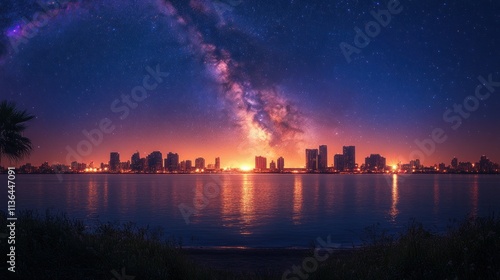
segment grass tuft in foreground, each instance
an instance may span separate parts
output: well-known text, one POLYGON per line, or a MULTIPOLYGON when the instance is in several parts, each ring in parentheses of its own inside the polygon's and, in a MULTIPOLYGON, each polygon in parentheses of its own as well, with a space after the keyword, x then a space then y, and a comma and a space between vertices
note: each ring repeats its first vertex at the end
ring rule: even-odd
MULTIPOLYGON (((0 266, 0 279, 127 279, 132 279, 123 276, 135 276, 135 280, 148 279, 235 279, 234 275, 221 271, 216 271, 209 268, 198 267, 185 256, 179 243, 174 241, 162 241, 161 232, 144 227, 139 227, 132 223, 127 223, 122 225, 100 224, 91 233, 87 230, 82 222, 70 219, 64 214, 54 214, 48 211, 43 215, 33 211, 23 211, 18 217, 16 232, 16 273, 8 272, 6 262, 2 262, 0 266), (1 277, 8 274, 8 278, 1 277)), ((1 227, 5 229, 6 217, 4 212, 0 212, 1 227)), ((1 252, 7 252, 7 242, 0 242, 1 252)))
POLYGON ((453 228, 449 228, 445 235, 435 234, 425 230, 421 224, 411 221, 406 230, 397 237, 388 236, 384 233, 378 234, 371 227, 371 239, 369 243, 357 250, 353 250, 351 254, 337 258, 333 257, 308 279, 500 279, 500 218, 491 215, 487 217, 470 218, 453 228))

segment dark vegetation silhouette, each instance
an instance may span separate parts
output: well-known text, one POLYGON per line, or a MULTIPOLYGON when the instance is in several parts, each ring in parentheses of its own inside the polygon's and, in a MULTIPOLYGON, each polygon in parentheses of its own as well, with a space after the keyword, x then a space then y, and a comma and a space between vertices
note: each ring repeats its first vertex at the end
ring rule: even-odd
POLYGON ((1 165, 2 156, 10 160, 17 161, 22 159, 28 156, 32 150, 32 145, 31 140, 23 135, 23 133, 27 127, 26 123, 36 117, 23 110, 17 109, 15 103, 6 101, 5 100, 0 102, 0 167, 1 165))

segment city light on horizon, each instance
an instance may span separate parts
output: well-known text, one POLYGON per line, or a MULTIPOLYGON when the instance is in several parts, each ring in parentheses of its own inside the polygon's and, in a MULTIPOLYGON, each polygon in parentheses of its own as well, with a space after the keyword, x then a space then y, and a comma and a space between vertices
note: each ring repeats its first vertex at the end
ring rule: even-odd
POLYGON ((252 172, 263 173, 295 173, 299 172, 312 173, 431 173, 437 172, 442 173, 452 172, 457 173, 498 173, 499 169, 498 163, 491 161, 486 155, 481 155, 479 161, 459 161, 455 156, 449 164, 442 162, 426 165, 417 157, 406 162, 400 161, 396 164, 388 162, 383 155, 372 153, 368 156, 359 158, 359 153, 356 152, 356 146, 342 146, 343 153, 328 154, 328 145, 320 145, 318 149, 305 149, 304 166, 291 166, 284 157, 270 158, 263 156, 255 156, 255 165, 232 161, 221 166, 221 156, 214 157, 212 161, 199 156, 194 160, 185 158, 176 153, 170 152, 165 154, 158 150, 143 154, 144 157, 137 151, 129 157, 121 155, 117 151, 109 153, 109 161, 100 162, 100 167, 96 167, 93 160, 89 163, 74 161, 69 165, 45 162, 38 167, 29 163, 20 166, 21 173, 52 173, 56 172, 85 173, 197 173, 241 172, 246 173, 252 172), (331 163, 327 158, 332 158, 331 163))
MULTIPOLYGON (((253 156, 260 153, 254 149, 245 150, 237 149, 240 144, 236 143, 236 147, 228 145, 220 150, 216 147, 203 147, 191 146, 181 149, 173 149, 169 150, 164 148, 148 149, 143 144, 141 149, 136 148, 130 149, 123 141, 118 144, 113 146, 112 150, 120 151, 120 153, 129 157, 138 150, 142 156, 147 156, 150 151, 166 151, 165 154, 169 151, 177 152, 183 159, 194 159, 201 155, 213 164, 213 158, 219 156, 224 159, 223 162, 224 166, 235 168, 249 167, 253 165, 253 156)), ((411 158, 412 152, 406 152, 406 156, 402 153, 396 153, 393 146, 388 147, 380 146, 382 147, 356 145, 357 152, 360 156, 357 159, 358 163, 366 156, 375 153, 386 155, 388 165, 393 166, 400 162, 408 162, 415 158, 411 158)), ((51 164, 64 164, 68 165, 76 159, 72 157, 70 162, 63 160, 68 153, 54 154, 40 148, 35 150, 31 156, 17 163, 18 166, 28 162, 37 165, 47 162, 51 164)), ((465 154, 460 156, 460 160, 474 162, 477 160, 478 154, 474 154, 470 151, 466 150, 458 153, 456 151, 448 152, 449 156, 443 156, 443 151, 436 150, 435 154, 428 156, 424 155, 424 160, 420 161, 427 165, 431 165, 438 164, 442 162, 448 163, 456 154, 465 154)), ((81 162, 107 163, 109 151, 104 150, 109 146, 104 144, 94 148, 90 156, 81 156, 81 162)), ((303 168, 305 165, 303 157, 303 153, 299 151, 283 155, 286 159, 288 167, 303 168)), ((326 144, 329 148, 328 163, 332 166, 334 154, 342 152, 342 145, 336 145, 326 144)), ((273 157, 265 156, 275 161, 280 155, 273 157)), ((495 157, 489 156, 495 162, 500 162, 495 157)), ((160 145, 156 144, 152 147, 160 147, 160 145)), ((313 145, 304 145, 304 147, 310 147, 313 145)), ((482 155, 487 153, 479 153, 482 155)))
POLYGON ((278 279, 437 279, 500 278, 500 215, 500 181, 500 0, 474 1, 413 1, 283 0, 261 1, 229 0, 4 0, 0 6, 0 175, 4 189, 0 237, 9 243, 3 253, 15 278, 120 279, 233 279, 259 277, 278 279))
POLYGON ((248 165, 241 165, 239 169, 243 171, 250 171, 254 169, 250 166, 248 165))
MULTIPOLYGON (((496 44, 492 41, 477 45, 475 39, 464 43, 461 33, 452 38, 434 35, 438 45, 451 46, 447 52, 437 51, 424 41, 417 40, 410 44, 399 39, 409 34, 433 33, 441 18, 415 24, 421 18, 398 17, 399 24, 383 31, 387 40, 397 42, 394 49, 388 50, 381 44, 370 44, 361 55, 351 55, 348 63, 338 43, 352 43, 346 34, 354 27, 338 27, 337 19, 351 19, 346 15, 339 15, 328 3, 319 2, 315 8, 327 13, 297 20, 283 19, 283 38, 277 39, 270 35, 279 32, 268 30, 255 37, 253 21, 239 21, 232 12, 227 14, 232 26, 205 20, 214 16, 209 6, 199 9, 182 2, 168 6, 139 3, 131 11, 125 2, 113 8, 89 8, 95 4, 75 4, 70 12, 80 16, 57 16, 47 21, 32 40, 23 41, 20 32, 31 23, 18 24, 15 18, 4 26, 4 42, 16 42, 17 50, 10 45, 0 48, 0 70, 10 75, 1 75, 0 80, 7 99, 17 102, 21 108, 37 117, 28 124, 25 136, 32 140, 34 149, 30 156, 15 164, 29 162, 37 166, 44 162, 68 164, 74 160, 81 162, 107 162, 107 152, 116 151, 128 156, 139 150, 142 156, 151 151, 176 152, 185 159, 222 157, 226 166, 237 168, 252 164, 254 155, 262 155, 274 160, 283 155, 289 167, 304 167, 303 150, 322 144, 329 146, 329 164, 344 145, 356 145, 358 155, 367 156, 373 153, 384 155, 388 163, 407 162, 418 157, 425 166, 446 162, 458 153, 461 161, 474 162, 478 155, 486 154, 495 162, 500 161, 500 132, 495 129, 499 114, 500 98, 493 93, 499 78, 497 56, 489 55, 496 44), (97 28, 96 18, 113 18, 123 10, 131 14, 129 18, 150 18, 142 23, 121 18, 97 28), (310 32, 294 32, 308 24, 314 26, 318 20, 326 24, 310 32), (76 36, 83 39, 79 44, 62 46, 58 43, 76 36), (407 53, 424 52, 428 59, 416 60, 407 53), (233 43, 235 37, 245 41, 245 51, 233 43), (452 65, 458 64, 456 71, 441 71, 452 65), (294 44, 283 43, 294 36, 298 36, 294 44), (342 28, 341 32, 331 32, 334 28, 342 28), (125 30, 138 30, 133 35, 125 30), (50 47, 54 52, 43 52, 50 47)), ((267 22, 270 11, 288 9, 302 11, 301 3, 287 3, 285 9, 276 3, 267 3, 271 8, 256 14, 250 14, 252 4, 246 2, 238 12, 242 18, 258 18, 257 22, 267 22)), ((455 27, 465 34, 476 34, 478 29, 461 21, 453 21, 455 27)), ((367 11, 371 10, 370 3, 358 3, 367 11)), ((490 26, 481 21, 482 31, 490 26)), ((32 13, 32 8, 20 13, 32 13)))

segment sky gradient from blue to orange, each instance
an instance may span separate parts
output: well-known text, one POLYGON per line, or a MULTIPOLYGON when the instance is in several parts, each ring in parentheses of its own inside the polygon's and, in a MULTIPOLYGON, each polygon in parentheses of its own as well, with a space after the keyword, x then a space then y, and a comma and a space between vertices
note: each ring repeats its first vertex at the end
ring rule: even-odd
POLYGON ((342 145, 356 145, 356 162, 362 163, 369 154, 378 153, 386 157, 388 164, 412 160, 412 151, 423 151, 414 143, 431 137, 434 129, 441 128, 448 138, 432 152, 419 157, 425 165, 443 162, 449 164, 454 155, 461 161, 476 162, 483 153, 496 162, 500 162, 500 86, 477 106, 456 130, 451 127, 458 121, 446 122, 442 115, 475 94, 479 75, 500 82, 499 27, 499 1, 464 2, 446 1, 399 1, 402 12, 391 15, 391 21, 364 47, 347 61, 339 45, 343 42, 355 46, 355 27, 364 30, 367 23, 374 20, 371 11, 386 10, 388 1, 306 1, 150 1, 70 1, 44 8, 33 1, 6 1, 0 13, 5 20, 0 23, 0 98, 12 101, 36 116, 25 135, 32 139, 34 150, 30 158, 22 161, 39 165, 43 161, 67 163, 67 147, 76 150, 78 143, 86 139, 82 131, 98 128, 100 121, 108 117, 114 130, 103 138, 82 161, 107 162, 111 151, 120 152, 122 160, 128 160, 137 149, 144 156, 155 150, 179 153, 181 160, 203 157, 211 164, 218 155, 225 166, 253 165, 254 155, 268 156, 268 162, 284 155, 286 167, 303 167, 305 149, 328 145, 329 165, 333 164, 333 154, 342 152, 342 145), (122 119, 124 101, 122 95, 129 95, 135 87, 143 85, 147 67, 169 74, 148 80, 158 85, 122 119))

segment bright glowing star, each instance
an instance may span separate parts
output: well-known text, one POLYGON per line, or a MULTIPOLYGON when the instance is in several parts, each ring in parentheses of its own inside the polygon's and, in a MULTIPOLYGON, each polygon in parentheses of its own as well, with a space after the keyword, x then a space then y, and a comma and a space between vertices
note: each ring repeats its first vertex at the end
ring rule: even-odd
POLYGON ((397 165, 393 165, 392 168, 394 170, 398 169, 397 168, 397 165))
POLYGON ((247 172, 252 170, 252 169, 251 167, 247 165, 244 165, 240 167, 240 170, 243 171, 247 172))

